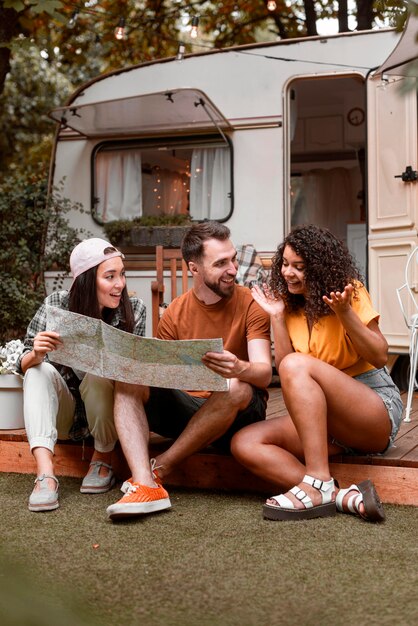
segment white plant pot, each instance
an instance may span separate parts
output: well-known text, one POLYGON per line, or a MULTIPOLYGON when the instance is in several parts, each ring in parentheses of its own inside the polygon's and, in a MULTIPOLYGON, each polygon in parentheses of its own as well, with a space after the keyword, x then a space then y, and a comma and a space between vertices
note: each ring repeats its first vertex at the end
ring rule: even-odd
POLYGON ((12 430, 24 428, 23 405, 23 381, 21 377, 13 374, 0 374, 0 430, 12 430))

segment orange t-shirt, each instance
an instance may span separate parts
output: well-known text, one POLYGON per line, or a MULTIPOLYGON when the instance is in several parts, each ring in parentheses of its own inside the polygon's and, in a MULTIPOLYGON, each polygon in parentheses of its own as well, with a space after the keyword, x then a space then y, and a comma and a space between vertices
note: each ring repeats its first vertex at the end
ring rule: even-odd
MULTIPOLYGON (((230 299, 222 299, 214 304, 207 305, 199 300, 192 289, 173 300, 164 313, 159 323, 157 334, 158 338, 168 340, 181 340, 222 338, 224 349, 234 354, 240 359, 248 361, 247 342, 253 339, 265 339, 270 341, 270 318, 253 299, 249 289, 236 284, 233 295, 230 299)), ((211 394, 208 392, 198 392, 192 394, 206 397, 211 394)))
MULTIPOLYGON (((307 320, 303 310, 291 315, 286 316, 286 324, 293 347, 295 351, 311 355, 335 367, 351 376, 355 376, 375 368, 371 364, 364 360, 357 352, 350 338, 336 315, 332 314, 321 318, 313 327, 310 336, 307 320)), ((356 298, 352 297, 351 306, 362 322, 367 325, 374 319, 379 320, 379 313, 373 308, 369 293, 363 285, 359 284, 356 298)))

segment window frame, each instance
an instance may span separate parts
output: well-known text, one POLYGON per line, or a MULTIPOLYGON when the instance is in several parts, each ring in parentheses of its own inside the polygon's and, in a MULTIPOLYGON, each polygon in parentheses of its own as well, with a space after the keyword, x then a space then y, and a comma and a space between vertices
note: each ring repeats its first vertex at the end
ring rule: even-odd
MULTIPOLYGON (((91 155, 91 180, 90 209, 92 218, 98 225, 103 226, 105 222, 97 215, 97 209, 98 199, 96 195, 96 164, 97 154, 104 149, 108 151, 125 149, 151 149, 166 148, 167 150, 176 148, 180 149, 204 147, 221 147, 226 144, 229 149, 230 159, 230 193, 228 194, 230 203, 229 211, 225 217, 215 220, 221 223, 228 221, 232 216, 234 209, 234 155, 233 144, 231 138, 223 133, 222 135, 212 133, 210 134, 177 136, 173 137, 162 137, 142 138, 111 140, 104 140, 96 144, 91 155)), ((191 219, 192 222, 198 222, 207 221, 207 217, 202 220, 191 219)))

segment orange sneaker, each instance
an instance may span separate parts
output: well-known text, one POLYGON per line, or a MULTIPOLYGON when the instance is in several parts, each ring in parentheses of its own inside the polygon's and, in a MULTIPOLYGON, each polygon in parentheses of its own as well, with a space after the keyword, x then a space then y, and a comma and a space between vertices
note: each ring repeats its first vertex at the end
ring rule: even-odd
MULTIPOLYGON (((156 458, 151 458, 153 459, 150 459, 151 470, 153 478, 157 484, 158 485, 162 485, 162 483, 157 471, 156 462, 156 458)), ((133 480, 131 476, 129 479, 125 480, 122 484, 120 489, 123 493, 127 493, 129 488, 132 483, 133 485, 133 480)))
POLYGON ((107 508, 108 517, 113 520, 138 515, 160 511, 171 507, 171 503, 167 491, 160 485, 155 488, 126 481, 128 485, 127 491, 123 497, 116 503, 107 508))

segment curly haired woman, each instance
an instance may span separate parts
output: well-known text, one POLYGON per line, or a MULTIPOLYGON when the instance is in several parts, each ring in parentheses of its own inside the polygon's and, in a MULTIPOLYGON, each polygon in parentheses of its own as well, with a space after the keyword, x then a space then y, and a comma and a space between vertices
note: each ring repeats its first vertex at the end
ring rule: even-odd
POLYGON ((382 521, 385 515, 373 483, 368 480, 341 490, 330 474, 329 456, 341 453, 382 453, 392 444, 399 428, 402 412, 400 395, 385 366, 387 359, 387 343, 378 326, 379 314, 375 311, 357 268, 344 244, 326 229, 309 225, 296 227, 278 248, 272 262, 272 270, 269 288, 253 287, 253 298, 270 314, 274 339, 276 365, 288 414, 246 427, 234 436, 231 446, 234 456, 251 471, 279 485, 285 493, 268 499, 263 508, 264 517, 273 520, 303 519, 330 516, 338 511, 356 514, 369 521, 382 521))

